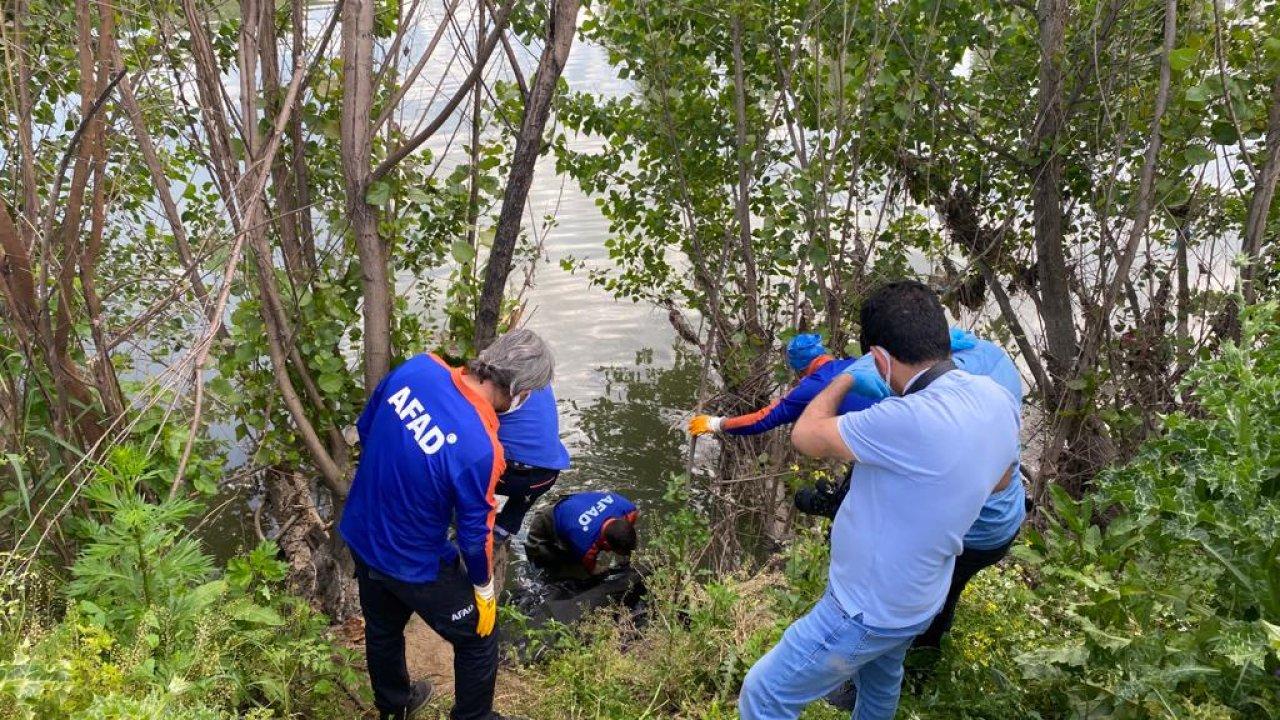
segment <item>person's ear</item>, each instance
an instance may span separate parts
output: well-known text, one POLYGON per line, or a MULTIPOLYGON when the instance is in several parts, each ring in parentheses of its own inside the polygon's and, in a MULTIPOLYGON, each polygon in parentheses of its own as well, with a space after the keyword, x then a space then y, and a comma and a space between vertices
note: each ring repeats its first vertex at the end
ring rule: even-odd
POLYGON ((882 377, 887 377, 891 367, 888 357, 887 351, 883 348, 878 346, 873 346, 870 350, 877 369, 882 377))

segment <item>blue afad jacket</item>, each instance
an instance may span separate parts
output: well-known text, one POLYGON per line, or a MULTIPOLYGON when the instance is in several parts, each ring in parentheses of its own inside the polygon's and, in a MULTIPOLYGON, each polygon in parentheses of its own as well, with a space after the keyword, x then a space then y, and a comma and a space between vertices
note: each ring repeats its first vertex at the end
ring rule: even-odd
MULTIPOLYGON (((812 361, 802 378, 788 393, 768 406, 753 413, 724 419, 721 426, 723 432, 734 435, 752 435, 762 433, 782 425, 790 424, 797 421, 809 403, 844 369, 856 361, 852 359, 835 359, 829 355, 822 355, 812 361)), ((878 401, 849 392, 839 407, 840 414, 866 409, 878 401)))
POLYGON ((461 382, 462 369, 450 367, 437 356, 424 354, 414 357, 393 370, 376 388, 357 423, 363 450, 340 525, 341 535, 356 555, 373 568, 401 581, 419 583, 435 579, 442 563, 455 561, 460 551, 473 585, 486 585, 491 575, 492 531, 495 511, 494 488, 506 464, 497 437, 498 419, 491 405, 461 382), (456 516, 458 546, 449 541, 449 528, 456 516))
MULTIPOLYGON (((1007 488, 989 497, 976 520, 964 537, 964 547, 978 550, 988 550, 998 548, 1011 540, 1025 520, 1025 488, 1019 471, 1007 488)), ((972 374, 988 376, 1009 392, 1020 405, 1023 398, 1021 377, 1011 358, 1001 347, 989 341, 965 333, 964 349, 952 351, 952 360, 958 368, 972 374)), ((856 360, 862 367, 874 368, 874 358, 869 353, 856 360)), ((851 395, 860 391, 856 382, 851 395)))
POLYGON ((524 404, 513 412, 504 414, 499 417, 498 439, 503 447, 507 461, 534 467, 555 470, 564 470, 570 467, 569 454, 559 436, 559 424, 556 401, 553 390, 549 386, 533 392, 524 404))
POLYGON ((588 571, 594 572, 598 554, 604 549, 602 535, 605 526, 614 519, 624 518, 634 523, 638 514, 636 506, 626 498, 614 492, 582 492, 567 496, 556 504, 553 512, 555 532, 572 550, 588 571))

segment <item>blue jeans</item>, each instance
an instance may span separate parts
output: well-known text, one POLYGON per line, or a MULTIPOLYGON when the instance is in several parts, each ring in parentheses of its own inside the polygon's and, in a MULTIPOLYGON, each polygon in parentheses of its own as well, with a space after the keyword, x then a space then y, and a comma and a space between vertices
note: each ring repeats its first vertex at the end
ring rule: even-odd
POLYGON ((739 698, 739 710, 742 720, 795 720, 808 703, 828 695, 851 677, 859 689, 852 717, 856 720, 890 720, 896 712, 903 673, 903 661, 913 638, 929 625, 929 620, 909 627, 888 630, 864 625, 860 615, 852 617, 845 613, 828 590, 810 612, 789 627, 778 644, 756 663, 748 673, 739 698))

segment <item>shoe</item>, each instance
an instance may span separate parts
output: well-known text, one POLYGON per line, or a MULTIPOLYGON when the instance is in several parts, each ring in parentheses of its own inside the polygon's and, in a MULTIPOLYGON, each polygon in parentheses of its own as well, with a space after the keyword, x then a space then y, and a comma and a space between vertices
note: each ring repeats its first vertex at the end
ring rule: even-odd
POLYGON ((856 686, 852 680, 848 680, 839 687, 823 698, 826 702, 837 709, 847 711, 852 711, 856 705, 857 691, 856 686))
POLYGON ((430 701, 434 695, 434 687, 430 680, 423 679, 412 684, 411 691, 410 701, 405 711, 404 716, 406 720, 413 717, 415 713, 430 701))
POLYGON ((378 715, 380 720, 409 720, 434 697, 434 688, 430 681, 425 679, 413 683, 411 687, 409 704, 399 711, 389 712, 382 712, 378 715))

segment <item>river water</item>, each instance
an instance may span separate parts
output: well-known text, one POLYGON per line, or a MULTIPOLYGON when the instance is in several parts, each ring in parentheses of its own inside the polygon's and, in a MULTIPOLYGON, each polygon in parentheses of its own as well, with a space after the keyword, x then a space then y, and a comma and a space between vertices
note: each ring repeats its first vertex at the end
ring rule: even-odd
MULTIPOLYGON (((561 259, 571 258, 591 268, 607 268, 609 261, 603 244, 609 227, 592 199, 584 195, 572 180, 556 175, 553 157, 540 160, 530 194, 527 217, 538 218, 538 226, 527 228, 542 235, 544 257, 539 260, 527 298, 526 325, 546 338, 556 354, 555 389, 560 403, 561 433, 574 463, 547 497, 582 489, 613 489, 637 501, 643 516, 660 512, 666 476, 681 469, 687 442, 680 421, 697 396, 698 362, 677 356, 675 337, 664 312, 644 304, 618 300, 588 282, 586 268, 570 273, 561 267, 561 259), (554 223, 542 229, 543 216, 554 216, 554 223)), ((226 557, 254 543, 251 488, 229 488, 222 506, 203 534, 217 556, 226 557)), ((572 90, 614 95, 630 92, 629 84, 618 78, 600 46, 578 41, 572 49, 563 75, 572 90)), ((466 66, 446 63, 452 49, 439 49, 405 102, 411 114, 433 114, 466 74, 466 66), (436 85, 442 76, 446 78, 437 94, 436 85)), ((463 159, 464 134, 446 125, 426 146, 436 157, 445 156, 445 170, 463 159)), ((413 63, 435 29, 439 15, 427 15, 409 38, 407 63, 413 63)), ((571 139, 575 150, 598 149, 599 139, 579 137, 571 139)), ((536 61, 535 51, 516 50, 527 72, 536 61)), ((444 278, 404 278, 397 279, 403 288, 417 282, 442 282, 444 278)), ((328 7, 314 6, 312 19, 318 24, 327 19, 328 7)), ((465 102, 455 115, 459 122, 469 122, 465 102)), ((524 276, 521 267, 513 271, 513 284, 524 276)), ((467 20, 463 8, 459 6, 459 22, 467 20)))

